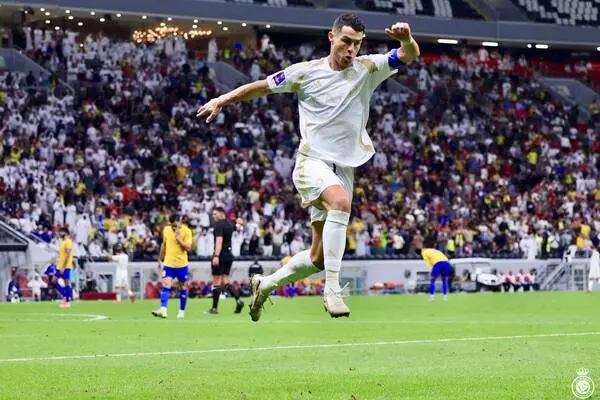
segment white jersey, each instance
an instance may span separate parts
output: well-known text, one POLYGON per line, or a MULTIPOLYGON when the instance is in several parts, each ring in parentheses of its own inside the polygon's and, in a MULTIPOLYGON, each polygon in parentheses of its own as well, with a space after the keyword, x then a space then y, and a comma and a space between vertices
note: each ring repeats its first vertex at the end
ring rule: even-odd
POLYGON ((129 259, 128 255, 123 253, 119 253, 121 254, 114 255, 112 258, 115 263, 117 268, 117 272, 127 272, 128 265, 129 259))
POLYGON ((591 255, 590 262, 589 279, 599 279, 600 277, 600 254, 598 250, 594 250, 591 255))
POLYGON ((371 97, 377 86, 397 71, 388 65, 388 54, 365 55, 357 58, 352 66, 342 71, 332 71, 326 58, 295 64, 268 77, 267 81, 272 93, 295 92, 298 97, 301 140, 299 152, 307 156, 349 167, 357 167, 368 161, 374 153, 374 147, 366 130, 369 114, 371 97))

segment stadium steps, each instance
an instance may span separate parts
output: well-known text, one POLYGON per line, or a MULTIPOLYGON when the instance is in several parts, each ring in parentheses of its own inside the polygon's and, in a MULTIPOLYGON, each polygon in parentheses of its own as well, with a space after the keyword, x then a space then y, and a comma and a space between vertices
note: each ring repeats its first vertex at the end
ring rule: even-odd
POLYGON ((509 0, 465 0, 469 5, 472 8, 480 14, 487 20, 514 21, 518 21, 525 22, 529 20, 526 14, 517 6, 509 0))
POLYGON ((550 77, 539 77, 538 80, 544 88, 569 103, 578 105, 581 113, 587 118, 591 117, 589 109, 590 103, 594 100, 600 101, 600 95, 579 80, 572 78, 550 77))
POLYGON ((214 72, 214 76, 213 81, 216 81, 215 84, 218 88, 220 84, 228 90, 231 90, 250 81, 250 77, 237 69, 232 65, 226 62, 220 61, 215 62, 209 62, 208 65, 212 72, 214 72))
POLYGON ((23 232, 19 226, 6 219, 0 219, 0 252, 9 250, 12 251, 25 252, 27 255, 27 263, 31 265, 38 265, 42 266, 48 263, 49 260, 56 255, 56 251, 50 248, 48 244, 36 237, 23 232))
POLYGON ((553 291, 576 290, 580 291, 585 290, 586 286, 589 261, 587 257, 565 262, 565 260, 559 264, 549 264, 543 269, 538 277, 540 285, 540 290, 553 291))
MULTIPOLYGON (((8 48, 0 48, 0 69, 3 69, 11 71, 20 72, 27 74, 31 71, 36 78, 38 79, 42 78, 47 79, 51 77, 52 73, 28 57, 19 50, 8 48)), ((75 92, 72 86, 62 80, 59 80, 60 87, 72 94, 75 92)))

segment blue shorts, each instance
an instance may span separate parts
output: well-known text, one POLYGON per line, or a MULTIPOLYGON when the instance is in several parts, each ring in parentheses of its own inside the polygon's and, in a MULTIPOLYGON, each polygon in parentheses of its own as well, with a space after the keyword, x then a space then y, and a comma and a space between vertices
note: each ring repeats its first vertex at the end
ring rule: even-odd
POLYGON ((177 278, 178 281, 183 283, 187 281, 188 280, 188 276, 189 270, 188 266, 175 268, 176 267, 173 267, 163 266, 163 278, 177 278))
POLYGON ((71 278, 71 269, 69 268, 70 269, 65 269, 61 274, 60 270, 56 275, 57 279, 61 278, 64 280, 70 280, 71 278))
POLYGON ((450 274, 451 270, 451 266, 449 262, 447 261, 441 261, 434 264, 434 265, 431 271, 431 277, 439 277, 440 275, 444 277, 448 277, 450 274))

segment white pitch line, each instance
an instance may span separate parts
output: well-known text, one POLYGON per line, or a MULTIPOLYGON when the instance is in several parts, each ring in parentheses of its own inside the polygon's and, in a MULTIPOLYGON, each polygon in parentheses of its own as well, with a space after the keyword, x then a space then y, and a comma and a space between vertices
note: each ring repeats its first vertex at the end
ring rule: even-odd
POLYGON ((83 318, 85 319, 70 321, 71 322, 92 322, 97 321, 104 320, 108 319, 108 316, 95 314, 83 314, 71 313, 65 312, 67 313, 26 313, 14 318, 0 318, 0 321, 21 322, 46 322, 51 320, 45 317, 52 316, 54 321, 56 317, 72 317, 83 318), (21 317, 33 316, 33 315, 42 316, 42 318, 23 318, 21 317))
POLYGON ((72 355, 22 358, 0 359, 0 363, 9 363, 84 359, 109 358, 134 357, 199 354, 220 353, 254 352, 259 351, 286 350, 317 349, 374 346, 384 346, 416 344, 481 341, 490 341, 558 337, 587 336, 595 336, 600 335, 600 332, 577 332, 573 333, 562 333, 534 334, 503 336, 472 337, 411 340, 389 341, 327 344, 297 345, 245 348, 229 348, 175 351, 131 353, 100 354, 88 355, 72 355))

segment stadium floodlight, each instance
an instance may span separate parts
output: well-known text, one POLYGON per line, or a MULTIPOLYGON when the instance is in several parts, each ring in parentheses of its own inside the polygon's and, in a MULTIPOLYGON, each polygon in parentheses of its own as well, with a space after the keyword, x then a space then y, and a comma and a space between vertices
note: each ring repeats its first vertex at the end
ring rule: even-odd
POLYGON ((223 31, 228 31, 228 27, 223 27, 223 31))
POLYGON ((247 25, 245 22, 241 24, 243 26, 241 27, 246 27, 247 25))
POLYGON ((217 21, 218 26, 219 25, 222 25, 222 21, 217 21))
POLYGON ((45 12, 45 8, 40 8, 41 13, 42 12, 45 12))
POLYGON ((51 20, 45 20, 46 25, 47 24, 50 24, 51 22, 51 20))
POLYGON ((66 9, 65 12, 66 14, 70 14, 71 11, 68 9, 66 9))
POLYGON ((146 20, 144 19, 147 19, 147 17, 148 16, 144 15, 143 14, 142 19, 146 20))
POLYGON ((268 23, 266 26, 267 29, 270 29, 271 27, 270 23, 269 25, 268 23))
POLYGON ((96 14, 95 11, 91 11, 90 14, 90 15, 94 16, 96 14))
POLYGON ((45 12, 46 17, 47 16, 50 16, 52 14, 49 12, 45 12))
POLYGON ((527 48, 532 48, 532 44, 527 44, 527 48))
POLYGON ((83 22, 78 22, 78 26, 81 26, 79 27, 83 26, 83 22))
POLYGON ((71 15, 69 16, 68 17, 69 20, 73 20, 74 18, 75 17, 71 15))
POLYGON ((454 39, 437 39, 437 42, 441 44, 454 44, 452 45, 458 44, 458 40, 454 39))
POLYGON ((198 23, 198 19, 194 19, 193 21, 196 25, 198 23))
POLYGON ((537 49, 548 49, 549 46, 546 44, 536 44, 535 47, 537 49))
POLYGON ((123 15, 119 13, 118 13, 115 15, 119 18, 123 15))
POLYGON ((489 47, 498 47, 498 42, 494 42, 484 41, 483 43, 482 41, 482 46, 489 47))
POLYGON ((600 46, 595 49, 598 51, 600 51, 600 46))

